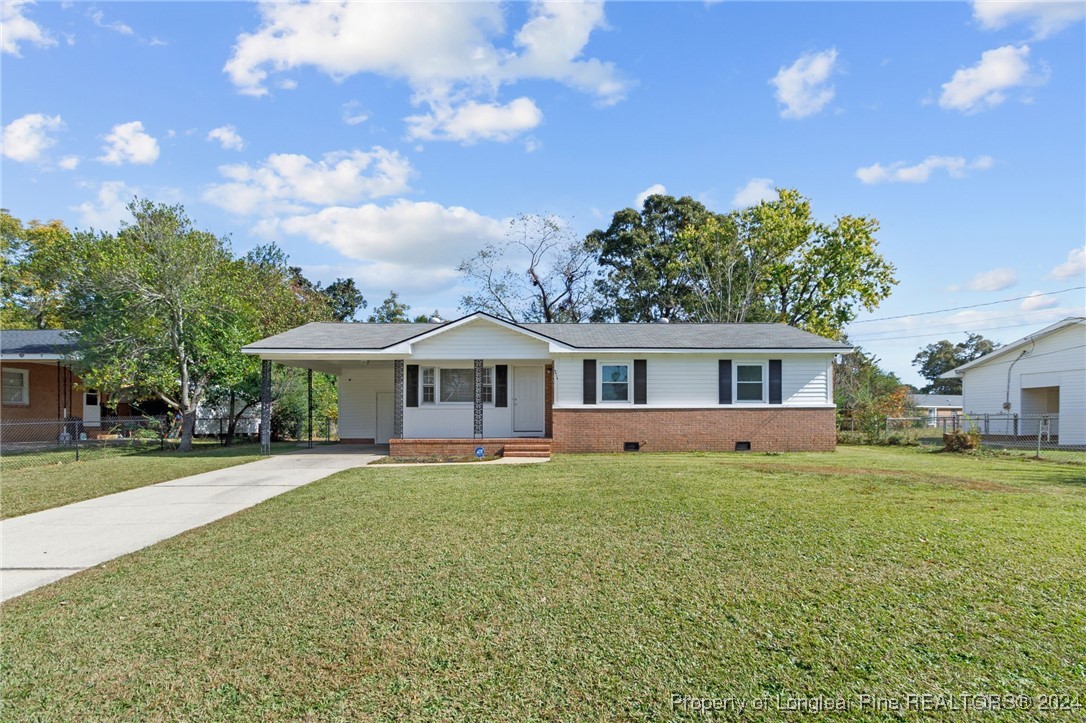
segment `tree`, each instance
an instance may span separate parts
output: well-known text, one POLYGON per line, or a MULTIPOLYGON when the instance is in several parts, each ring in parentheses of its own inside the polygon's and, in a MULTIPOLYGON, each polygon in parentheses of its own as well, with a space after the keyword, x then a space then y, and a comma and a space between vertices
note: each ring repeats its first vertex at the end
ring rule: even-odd
POLYGON ((372 312, 368 319, 369 323, 410 323, 411 320, 408 314, 410 306, 400 302, 398 293, 394 291, 390 291, 390 295, 372 312))
POLYGON ((585 248, 596 254, 601 273, 595 285, 602 298, 592 318, 599 321, 611 319, 623 322, 651 322, 659 319, 688 320, 698 303, 690 282, 690 268, 684 256, 680 236, 686 228, 702 224, 709 214, 703 204, 689 197, 676 198, 660 194, 647 197, 640 212, 630 207, 616 212, 608 229, 592 231, 585 239, 585 248))
POLYGON ((849 420, 850 425, 869 434, 877 434, 879 423, 888 416, 895 417, 906 417, 911 407, 910 390, 895 374, 881 369, 877 358, 857 346, 854 352, 843 356, 840 362, 834 362, 834 398, 840 420, 849 420))
POLYGON ((769 318, 829 337, 839 337, 844 326, 854 319, 860 308, 872 310, 889 295, 897 281, 894 275, 895 268, 876 251, 878 222, 868 217, 840 216, 832 226, 813 220, 809 201, 795 190, 779 189, 777 200, 761 203, 740 213, 751 246, 764 250, 767 262, 762 268, 763 298, 769 318))
POLYGON ((918 367, 920 374, 930 382, 919 391, 926 394, 962 394, 962 379, 940 379, 941 375, 968 362, 990 353, 1000 345, 977 334, 969 333, 966 340, 957 344, 944 340, 925 346, 913 359, 912 364, 918 367))
POLYGON ((740 221, 744 218, 734 214, 709 214, 703 223, 690 225, 679 232, 678 239, 687 264, 693 304, 688 313, 690 319, 701 322, 734 323, 763 319, 767 316, 761 296, 763 269, 768 261, 763 246, 749 242, 749 236, 741 233, 740 221))
POLYGON ((588 315, 594 299, 592 280, 594 272, 594 253, 573 236, 567 223, 553 216, 520 214, 511 221, 504 244, 488 244, 473 257, 462 261, 457 269, 476 287, 476 293, 464 296, 459 306, 467 311, 480 310, 514 322, 578 322, 588 315))
POLYGON ((76 364, 86 384, 158 398, 182 415, 181 450, 191 450, 197 408, 213 383, 234 384, 244 373, 246 359, 238 351, 250 338, 254 324, 246 322, 246 291, 253 292, 243 263, 234 260, 226 240, 195 228, 180 206, 167 206, 136 198, 127 206, 135 221, 123 224, 118 234, 84 232, 78 235, 83 247, 81 272, 74 278, 68 304, 81 332, 81 355, 76 364))
POLYGON ((0 250, 2 257, 0 264, 0 324, 5 328, 43 329, 50 328, 65 328, 67 320, 63 317, 63 302, 66 292, 65 285, 72 275, 75 256, 71 253, 73 241, 70 231, 57 219, 44 224, 34 220, 25 226, 6 210, 0 209, 0 250))
POLYGON ((318 289, 326 297, 331 308, 332 318, 336 321, 352 321, 359 310, 366 308, 368 304, 352 278, 338 278, 325 287, 318 289))

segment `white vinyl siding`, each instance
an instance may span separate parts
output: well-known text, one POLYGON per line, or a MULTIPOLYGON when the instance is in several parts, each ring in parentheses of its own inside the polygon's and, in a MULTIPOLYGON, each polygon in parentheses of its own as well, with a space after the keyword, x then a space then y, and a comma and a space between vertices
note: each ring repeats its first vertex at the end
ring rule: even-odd
POLYGON ((339 406, 338 430, 341 438, 348 439, 367 439, 376 437, 377 429, 377 393, 394 392, 394 370, 391 361, 359 367, 346 367, 338 379, 338 392, 339 406))
MULTIPOLYGON (((719 408, 718 385, 718 360, 731 358, 733 365, 745 363, 767 364, 770 358, 782 359, 782 402, 784 406, 826 407, 832 405, 831 370, 832 353, 776 354, 707 353, 663 354, 637 353, 635 357, 647 359, 647 404, 637 408, 719 408)), ((629 358, 597 353, 555 355, 555 407, 583 407, 583 359, 595 359, 599 370, 603 365, 631 363, 629 358)), ((764 379, 769 380, 767 367, 764 379)))
POLYGON ((412 350, 412 360, 455 360, 480 359, 547 359, 549 355, 548 343, 531 338, 523 333, 507 329, 488 321, 477 320, 427 339, 413 343, 412 350))

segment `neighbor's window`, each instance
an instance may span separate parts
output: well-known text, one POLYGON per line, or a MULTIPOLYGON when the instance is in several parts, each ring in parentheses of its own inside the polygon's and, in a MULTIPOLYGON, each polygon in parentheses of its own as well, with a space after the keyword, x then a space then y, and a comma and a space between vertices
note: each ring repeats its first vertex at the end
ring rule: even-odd
POLYGON ((98 391, 93 389, 89 389, 85 393, 84 405, 96 406, 99 405, 99 398, 98 391))
POLYGON ((29 404, 28 371, 19 369, 2 369, 2 403, 29 404))
POLYGON ((435 368, 431 367, 423 367, 422 370, 421 388, 422 386, 422 403, 435 403, 435 368))
POLYGON ((735 397, 737 402, 765 402, 765 376, 763 364, 736 364, 736 392, 735 397))
POLYGON ((602 402, 624 402, 629 401, 629 366, 625 364, 602 364, 601 369, 601 390, 600 397, 602 402))

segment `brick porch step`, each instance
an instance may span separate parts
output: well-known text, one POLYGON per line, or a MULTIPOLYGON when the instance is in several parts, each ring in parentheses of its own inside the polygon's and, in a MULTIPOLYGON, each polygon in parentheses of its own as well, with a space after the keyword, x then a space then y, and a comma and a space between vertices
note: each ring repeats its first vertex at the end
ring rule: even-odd
POLYGON ((525 438, 513 442, 509 442, 504 445, 503 454, 506 457, 549 457, 551 453, 551 440, 540 438, 535 439, 529 438, 525 438))

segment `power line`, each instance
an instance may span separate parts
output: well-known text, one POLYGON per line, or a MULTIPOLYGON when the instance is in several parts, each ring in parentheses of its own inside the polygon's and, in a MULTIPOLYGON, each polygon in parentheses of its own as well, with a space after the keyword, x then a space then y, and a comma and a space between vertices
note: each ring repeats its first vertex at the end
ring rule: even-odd
POLYGON ((982 307, 1043 296, 1056 295, 1076 290, 1086 289, 1086 286, 1077 286, 1058 291, 1038 293, 995 301, 976 304, 901 315, 896 316, 875 318, 851 322, 851 324, 860 324, 914 317, 982 307))
MULTIPOLYGON (((1055 310, 1051 307, 1002 316, 951 322, 934 327, 924 327, 930 332, 937 333, 946 329, 945 333, 964 333, 970 331, 979 324, 986 324, 1007 319, 1020 319, 1031 315, 1050 314, 1055 310), (955 327, 967 327, 964 329, 955 329, 955 327)), ((898 328, 868 332, 861 332, 862 338, 875 339, 874 334, 894 334, 907 330, 898 328)), ((1015 328, 1013 327, 994 327, 998 328, 1015 328)))
POLYGON ((995 331, 1033 326, 1037 326, 1037 322, 1007 326, 1000 326, 945 332, 940 332, 894 337, 859 337, 855 339, 850 338, 850 341, 861 342, 859 341, 878 342, 907 339, 924 338, 931 338, 951 334, 964 334, 973 331, 995 331))

